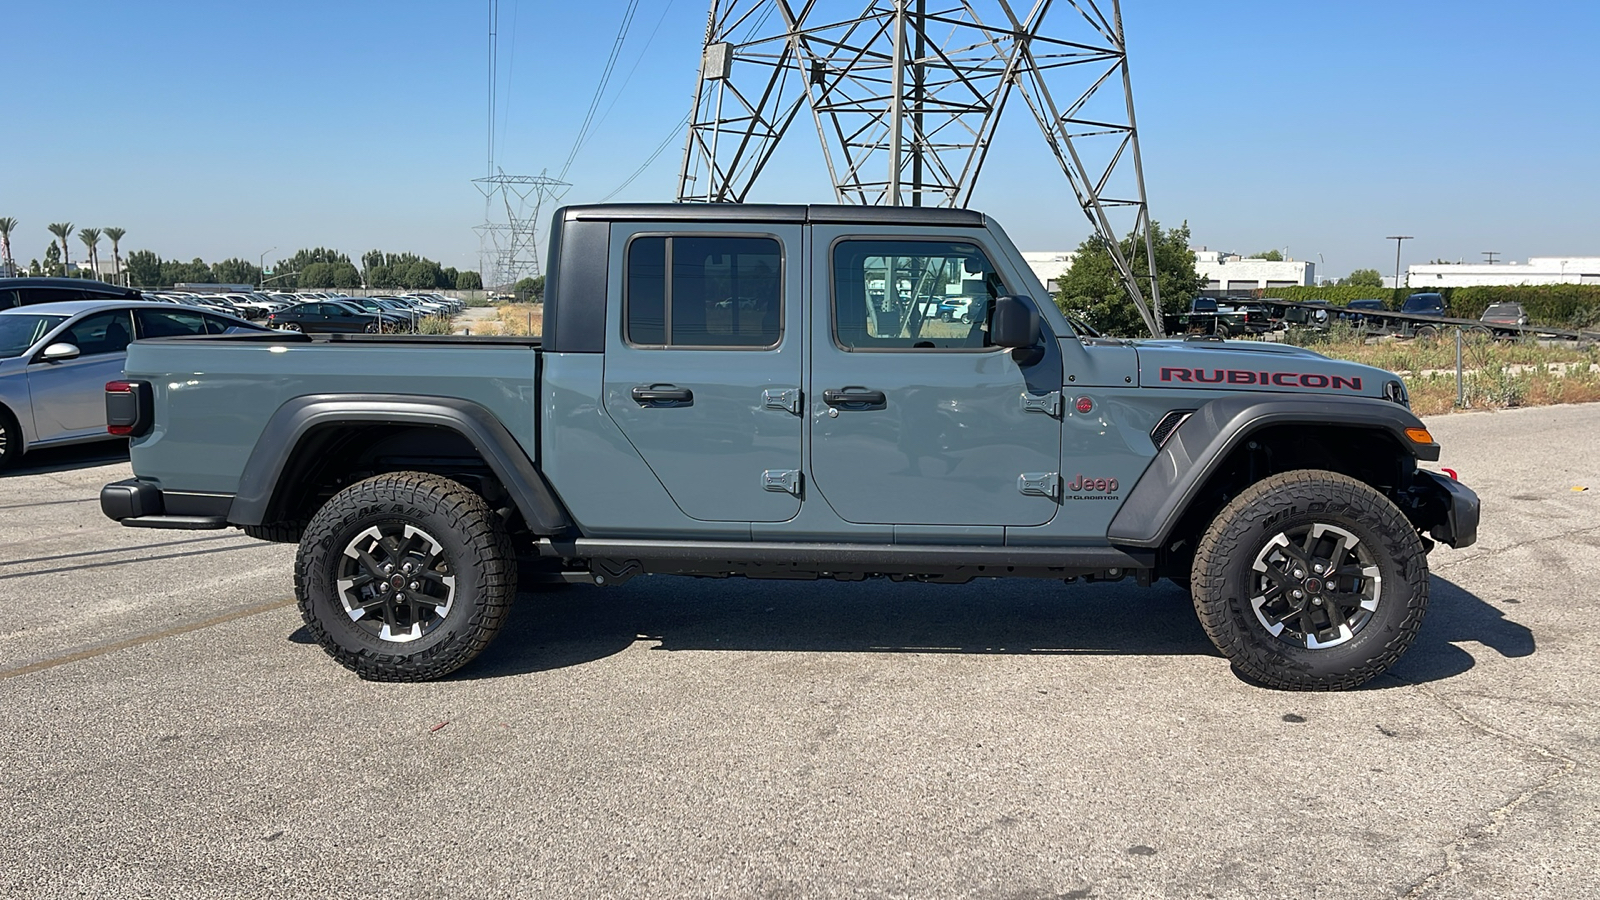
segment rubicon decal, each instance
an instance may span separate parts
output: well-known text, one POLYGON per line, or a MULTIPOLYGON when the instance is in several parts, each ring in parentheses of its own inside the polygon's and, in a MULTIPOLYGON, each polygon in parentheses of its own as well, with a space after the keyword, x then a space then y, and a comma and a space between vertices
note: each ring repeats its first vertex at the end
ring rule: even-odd
POLYGON ((1170 382, 1321 389, 1361 391, 1362 379, 1358 376, 1325 375, 1317 373, 1271 372, 1261 371, 1162 367, 1160 377, 1161 382, 1170 382))

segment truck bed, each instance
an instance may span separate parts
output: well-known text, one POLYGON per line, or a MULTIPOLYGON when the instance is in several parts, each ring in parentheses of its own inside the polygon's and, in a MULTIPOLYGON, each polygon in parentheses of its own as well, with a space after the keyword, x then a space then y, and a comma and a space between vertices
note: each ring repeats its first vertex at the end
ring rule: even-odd
POLYGON ((245 334, 156 339, 136 342, 129 347, 124 377, 151 383, 156 429, 131 441, 131 461, 142 477, 158 483, 182 483, 186 490, 230 494, 238 489, 239 478, 270 417, 286 402, 297 397, 327 393, 385 394, 455 398, 482 404, 500 419, 532 460, 536 458, 537 377, 540 341, 536 338, 485 336, 353 335, 314 337, 298 334, 245 334), (186 449, 181 453, 162 453, 162 444, 171 440, 186 449))

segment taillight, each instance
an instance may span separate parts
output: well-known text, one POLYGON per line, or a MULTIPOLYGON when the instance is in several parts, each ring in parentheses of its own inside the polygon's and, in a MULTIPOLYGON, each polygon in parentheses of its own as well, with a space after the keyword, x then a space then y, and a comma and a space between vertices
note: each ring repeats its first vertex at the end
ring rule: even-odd
POLYGON ((116 436, 138 436, 149 430, 153 419, 153 405, 149 383, 137 381, 112 381, 105 384, 105 399, 107 419, 107 433, 116 436))

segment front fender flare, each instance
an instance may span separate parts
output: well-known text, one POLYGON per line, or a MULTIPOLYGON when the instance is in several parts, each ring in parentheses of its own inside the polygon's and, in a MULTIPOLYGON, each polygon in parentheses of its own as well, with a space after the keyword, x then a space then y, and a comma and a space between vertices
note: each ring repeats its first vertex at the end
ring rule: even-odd
POLYGON ((1200 489, 1231 451, 1253 433, 1268 426, 1301 423, 1320 426, 1340 426, 1369 429, 1390 435, 1417 460, 1436 461, 1440 455, 1437 443, 1418 444, 1408 437, 1405 430, 1424 428, 1423 423, 1403 405, 1373 398, 1329 396, 1262 396, 1258 394, 1223 397, 1206 403, 1173 433, 1132 489, 1108 528, 1108 537, 1114 545, 1148 548, 1162 547, 1200 489))
POLYGON ((231 525, 268 525, 286 466, 308 434, 323 426, 351 423, 424 425, 448 429, 461 435, 475 448, 508 492, 529 526, 543 536, 565 535, 572 527, 572 521, 537 467, 499 419, 481 404, 456 398, 373 394, 317 394, 295 398, 282 405, 267 422, 246 464, 227 518, 231 525))

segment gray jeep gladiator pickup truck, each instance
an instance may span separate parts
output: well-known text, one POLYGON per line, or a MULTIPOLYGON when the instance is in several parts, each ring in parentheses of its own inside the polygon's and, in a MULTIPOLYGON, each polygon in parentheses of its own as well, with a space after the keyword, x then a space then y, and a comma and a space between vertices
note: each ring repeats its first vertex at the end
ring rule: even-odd
POLYGON ((948 583, 1011 576, 1088 581, 1167 578, 1189 589, 1206 632, 1243 675, 1263 685, 1297 689, 1349 689, 1387 669, 1417 635, 1428 599, 1427 554, 1437 541, 1464 548, 1476 539, 1478 498, 1452 479, 1418 468, 1440 454, 1396 376, 1284 345, 1197 340, 1120 341, 1082 332, 1059 313, 997 222, 967 210, 766 205, 604 205, 565 207, 554 216, 543 338, 264 334, 167 338, 133 343, 122 380, 106 386, 110 428, 130 435, 134 478, 104 487, 103 512, 130 527, 242 529, 260 539, 299 543, 294 585, 307 627, 336 660, 368 679, 439 678, 472 660, 499 631, 518 582, 615 585, 642 574, 857 580, 870 576, 948 583), (949 296, 970 297, 968 323, 935 313, 949 296))

